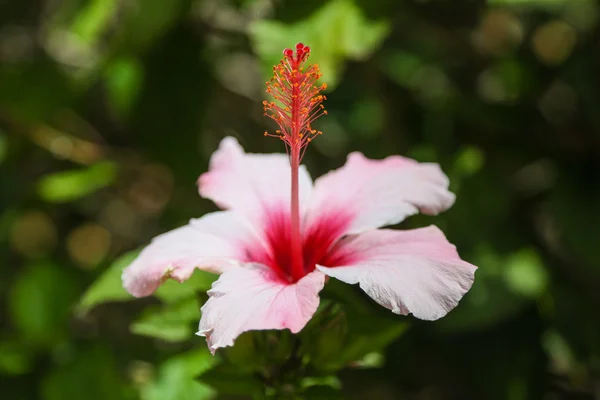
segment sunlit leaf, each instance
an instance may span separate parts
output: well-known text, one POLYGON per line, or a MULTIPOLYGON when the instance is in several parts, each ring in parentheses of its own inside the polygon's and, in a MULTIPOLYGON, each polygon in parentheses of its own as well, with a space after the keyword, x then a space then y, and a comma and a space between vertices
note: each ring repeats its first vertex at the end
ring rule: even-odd
POLYGON ((113 183, 117 174, 117 168, 114 163, 106 161, 97 163, 85 169, 66 171, 44 176, 38 183, 38 193, 44 200, 55 203, 59 203, 68 202, 79 199, 92 193, 113 183))
POLYGON ((291 47, 299 41, 312 47, 310 63, 318 63, 325 81, 332 87, 338 83, 343 63, 346 59, 359 60, 365 59, 378 47, 389 31, 389 24, 384 21, 369 21, 358 7, 350 0, 333 0, 326 3, 308 18, 291 26, 280 22, 265 20, 257 20, 251 27, 251 38, 255 49, 262 59, 265 67, 265 71, 271 71, 271 66, 278 63, 284 48, 291 47))
POLYGON ((210 290, 212 284, 218 277, 218 275, 196 269, 190 278, 184 282, 181 283, 171 279, 162 284, 155 293, 155 296, 165 302, 176 302, 182 299, 194 296, 198 292, 210 290))
POLYGON ((211 369, 216 363, 217 359, 212 356, 206 348, 199 348, 169 359, 160 366, 157 379, 151 382, 142 388, 142 398, 145 400, 199 400, 210 399, 214 397, 214 391, 206 385, 196 380, 196 377, 211 369))
MULTIPOLYGON (((124 269, 137 257, 141 250, 134 250, 123 255, 113 262, 87 290, 81 299, 78 305, 78 311, 84 313, 88 311, 97 305, 108 302, 133 300, 133 296, 126 291, 122 285, 122 274, 124 269)), ((195 297, 196 293, 200 291, 205 291, 209 289, 218 276, 204 271, 195 270, 192 276, 186 281, 182 283, 169 279, 160 286, 154 295, 165 303, 175 303, 185 299, 195 297)))
POLYGON ((124 268, 130 264, 139 254, 140 250, 134 250, 123 255, 110 265, 106 271, 86 290, 78 305, 78 311, 84 313, 90 310, 95 306, 106 302, 131 300, 132 296, 126 292, 122 285, 121 276, 124 268))
POLYGON ((112 62, 107 68, 105 74, 106 87, 110 99, 110 103, 121 116, 126 116, 134 103, 136 99, 142 83, 143 75, 142 65, 134 58, 121 58, 112 62))
POLYGON ((9 296, 9 309, 12 321, 18 330, 30 343, 43 345, 50 344, 60 339, 66 328, 66 324, 73 301, 76 299, 77 285, 73 277, 66 269, 52 263, 43 263, 29 266, 19 274, 11 289, 9 296))
POLYGON ((167 341, 182 341, 191 338, 195 330, 195 326, 200 317, 200 308, 197 299, 193 297, 181 301, 177 303, 172 303, 165 306, 154 306, 144 311, 141 317, 132 324, 130 328, 134 334, 148 336, 167 341))
POLYGON ((548 276, 543 264, 538 254, 534 251, 530 249, 524 249, 510 256, 505 267, 505 279, 511 289, 517 293, 527 297, 536 298, 542 295, 545 291, 548 285, 548 276))
POLYGON ((109 23, 112 16, 118 9, 117 0, 94 0, 86 2, 86 6, 82 8, 76 17, 72 25, 71 30, 86 42, 91 44, 96 42, 99 38, 100 34, 104 31, 109 23))

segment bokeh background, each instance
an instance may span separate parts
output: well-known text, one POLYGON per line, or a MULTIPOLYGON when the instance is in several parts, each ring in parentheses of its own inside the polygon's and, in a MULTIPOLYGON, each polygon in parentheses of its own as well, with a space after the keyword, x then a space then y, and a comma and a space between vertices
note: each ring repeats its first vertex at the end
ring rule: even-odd
POLYGON ((76 400, 258 398, 266 396, 320 399, 600 399, 600 5, 592 0, 155 0, 31 0, 0 2, 0 399, 76 400), (216 209, 213 204, 198 197, 195 182, 221 138, 231 134, 252 152, 283 152, 282 142, 261 135, 274 126, 263 116, 264 82, 282 50, 300 41, 312 47, 311 60, 320 64, 328 88, 327 115, 314 124, 325 133, 311 144, 304 159, 313 178, 342 165, 348 152, 358 150, 375 159, 394 154, 440 163, 449 176, 458 202, 440 217, 412 217, 400 226, 406 228, 436 223, 457 246, 463 258, 479 266, 475 284, 456 310, 440 321, 428 323, 382 311, 355 288, 328 287, 323 300, 340 309, 335 317, 316 320, 302 337, 303 365, 290 365, 291 335, 267 332, 242 336, 235 348, 210 357, 201 338, 193 336, 211 276, 197 273, 187 284, 168 283, 151 299, 134 300, 120 288, 120 271, 151 237, 216 209))

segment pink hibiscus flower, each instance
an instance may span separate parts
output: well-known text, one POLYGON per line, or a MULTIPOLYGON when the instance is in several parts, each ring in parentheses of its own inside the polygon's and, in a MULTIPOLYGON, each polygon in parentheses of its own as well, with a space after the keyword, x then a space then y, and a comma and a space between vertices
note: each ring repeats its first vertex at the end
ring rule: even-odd
POLYGON ((404 231, 377 228, 398 223, 417 212, 434 215, 449 208, 454 203, 454 195, 448 191, 448 180, 437 164, 421 163, 397 155, 381 160, 369 160, 360 153, 351 153, 345 165, 319 178, 313 183, 306 169, 299 164, 307 144, 320 133, 311 127, 312 121, 326 112, 321 104, 326 98, 318 93, 326 86, 316 86, 315 82, 321 75, 316 65, 304 66, 311 49, 298 43, 295 52, 287 48, 267 88, 277 102, 264 102, 265 112, 280 125, 275 134, 264 134, 278 137, 285 143, 288 154, 246 154, 235 138, 225 138, 211 158, 209 170, 198 179, 199 195, 214 201, 223 211, 211 213, 155 238, 123 273, 124 287, 135 296, 150 296, 167 277, 183 282, 191 276, 195 268, 221 274, 208 293, 209 299, 203 306, 198 335, 205 336, 211 351, 231 345, 240 334, 248 330, 288 329, 295 333, 301 330, 317 310, 320 292, 329 276, 361 287, 373 300, 397 314, 410 314, 425 320, 435 320, 447 314, 471 287, 476 267, 462 260, 440 230, 434 226, 404 231))

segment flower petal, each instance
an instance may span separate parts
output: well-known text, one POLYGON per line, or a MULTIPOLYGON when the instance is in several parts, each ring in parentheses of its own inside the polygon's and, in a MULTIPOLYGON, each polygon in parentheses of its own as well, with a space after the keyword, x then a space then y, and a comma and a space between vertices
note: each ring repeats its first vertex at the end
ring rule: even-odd
POLYGON ((391 156, 382 160, 371 160, 356 152, 350 154, 344 166, 325 175, 316 180, 306 224, 310 227, 317 225, 323 218, 333 215, 337 218, 347 218, 347 227, 344 233, 357 233, 374 228, 399 223, 405 218, 420 211, 425 214, 434 215, 447 209, 453 204, 455 197, 448 189, 449 180, 436 163, 419 163, 411 159, 398 156, 391 156))
POLYGON ((175 279, 181 282, 189 278, 196 268, 211 272, 220 273, 231 266, 236 266, 245 261, 248 250, 262 246, 259 238, 245 219, 236 215, 231 210, 207 214, 199 219, 191 220, 189 224, 158 236, 154 239, 124 271, 122 278, 125 289, 136 297, 148 296, 154 292, 162 282, 169 278, 175 279))
MULTIPOLYGON (((232 209, 244 214, 248 219, 263 227, 265 215, 272 209, 289 209, 291 188, 291 169, 288 157, 283 154, 246 154, 235 138, 226 137, 221 142, 217 151, 212 155, 209 171, 201 175, 198 181, 199 192, 201 196, 212 200, 220 207, 226 209, 232 209)), ((299 190, 301 211, 306 207, 312 188, 312 181, 305 167, 301 165, 299 173, 299 190)))
POLYGON ((310 319, 317 309, 319 302, 318 294, 324 286, 325 275, 318 271, 313 271, 295 283, 291 284, 282 280, 267 267, 260 264, 247 264, 242 267, 225 271, 214 284, 209 293, 209 299, 202 308, 202 317, 200 322, 198 335, 205 336, 212 354, 219 348, 233 345, 234 341, 241 333, 251 330, 288 329, 294 333, 300 331, 310 319))
POLYGON ((476 267, 460 259, 455 247, 447 241, 443 233, 437 227, 431 226, 424 228, 406 231, 388 230, 377 230, 343 238, 333 249, 326 263, 332 267, 316 266, 320 270, 330 276, 350 284, 358 283, 363 290, 378 303, 396 313, 406 315, 411 312, 415 317, 426 320, 435 320, 444 316, 457 305, 459 301, 473 284, 476 267))

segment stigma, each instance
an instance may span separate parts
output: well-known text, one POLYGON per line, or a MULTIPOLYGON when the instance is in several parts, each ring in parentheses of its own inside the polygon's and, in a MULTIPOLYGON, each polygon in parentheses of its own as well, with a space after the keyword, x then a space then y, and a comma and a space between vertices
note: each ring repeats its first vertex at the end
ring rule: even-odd
POLYGON ((319 68, 316 64, 305 65, 310 53, 310 47, 298 42, 294 50, 288 48, 283 51, 283 59, 273 67, 273 76, 267 84, 266 92, 273 96, 273 101, 263 101, 265 115, 274 120, 279 128, 273 133, 265 132, 265 136, 279 137, 286 145, 286 149, 298 151, 302 149, 323 132, 313 129, 312 124, 317 118, 327 113, 322 103, 327 98, 320 93, 327 88, 326 84, 317 85, 317 81, 322 77, 319 68))

